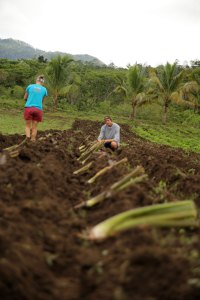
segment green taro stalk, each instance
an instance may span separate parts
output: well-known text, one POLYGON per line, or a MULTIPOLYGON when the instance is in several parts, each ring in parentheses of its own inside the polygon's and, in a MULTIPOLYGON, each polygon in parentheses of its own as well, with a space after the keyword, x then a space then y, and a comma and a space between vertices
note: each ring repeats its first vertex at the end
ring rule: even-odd
POLYGON ((140 166, 137 166, 137 167, 123 178, 117 182, 112 185, 111 186, 109 189, 90 199, 86 201, 80 203, 73 208, 89 207, 92 207, 97 204, 109 198, 116 193, 131 186, 139 183, 144 181, 149 177, 145 174, 144 173, 144 168, 140 166))
POLYGON ((126 158, 125 158, 121 160, 112 164, 112 165, 106 167, 102 169, 98 172, 91 178, 88 181, 88 183, 94 183, 98 177, 104 174, 115 167, 119 166, 120 164, 127 163, 128 159, 126 158))
POLYGON ((195 205, 193 201, 188 200, 186 201, 180 201, 153 205, 140 208, 133 209, 119 214, 112 217, 98 224, 92 228, 89 232, 87 236, 88 239, 101 239, 106 238, 124 230, 130 229, 139 226, 144 226, 149 225, 159 227, 186 227, 184 226, 194 227, 199 226, 199 222, 197 219, 197 210, 195 205))
POLYGON ((102 148, 102 147, 104 143, 105 142, 96 142, 92 144, 93 145, 88 148, 90 149, 88 149, 84 152, 82 153, 78 159, 78 161, 81 161, 83 165, 91 156, 92 154, 93 153, 97 151, 102 148))
POLYGON ((14 145, 3 149, 3 151, 8 153, 10 157, 17 157, 19 154, 19 152, 22 147, 27 141, 27 139, 24 139, 20 144, 16 144, 14 145))
POLYGON ((73 174, 77 175, 78 174, 82 174, 89 170, 93 164, 93 162, 91 162, 81 168, 73 172, 73 174))

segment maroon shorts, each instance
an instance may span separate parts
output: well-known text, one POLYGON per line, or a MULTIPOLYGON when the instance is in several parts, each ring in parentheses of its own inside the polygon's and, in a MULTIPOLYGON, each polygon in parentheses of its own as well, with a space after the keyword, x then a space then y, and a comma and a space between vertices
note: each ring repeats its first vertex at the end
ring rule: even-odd
POLYGON ((24 114, 24 119, 27 120, 31 120, 39 122, 42 122, 42 110, 39 109, 34 107, 25 107, 24 114))

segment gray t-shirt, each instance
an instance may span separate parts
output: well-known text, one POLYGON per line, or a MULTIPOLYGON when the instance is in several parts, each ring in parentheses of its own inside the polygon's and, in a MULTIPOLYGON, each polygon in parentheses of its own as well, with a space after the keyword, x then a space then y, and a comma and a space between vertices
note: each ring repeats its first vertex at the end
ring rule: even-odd
POLYGON ((114 123, 113 122, 111 127, 110 127, 107 125, 106 124, 101 127, 100 136, 99 134, 98 140, 107 139, 114 139, 119 145, 120 141, 120 126, 118 124, 114 123))

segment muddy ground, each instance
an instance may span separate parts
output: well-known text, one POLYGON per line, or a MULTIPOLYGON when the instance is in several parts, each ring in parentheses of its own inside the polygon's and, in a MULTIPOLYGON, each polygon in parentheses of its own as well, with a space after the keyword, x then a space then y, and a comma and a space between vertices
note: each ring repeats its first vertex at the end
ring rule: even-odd
POLYGON ((82 175, 74 175, 73 172, 83 166, 77 159, 80 155, 79 146, 85 142, 86 138, 91 141, 96 140, 101 124, 96 122, 76 120, 69 131, 53 131, 39 132, 37 142, 23 144, 17 157, 10 157, 3 149, 21 142, 25 137, 18 135, 0 136, 0 299, 5 300, 94 300, 191 300, 200 299, 200 254, 199 229, 190 228, 184 229, 157 229, 149 227, 129 230, 102 241, 89 241, 81 238, 80 233, 108 217, 132 208, 170 201, 194 199, 197 206, 200 207, 200 155, 147 142, 131 132, 128 126, 122 124, 121 137, 124 144, 121 153, 112 153, 108 150, 104 156, 95 154, 90 158, 94 166, 82 175), (143 166, 148 177, 147 181, 121 192, 92 208, 73 209, 75 205, 103 191, 137 165, 143 166), (93 185, 86 181, 103 167, 108 165, 110 161, 118 161, 124 157, 128 157, 128 163, 99 178, 93 185))

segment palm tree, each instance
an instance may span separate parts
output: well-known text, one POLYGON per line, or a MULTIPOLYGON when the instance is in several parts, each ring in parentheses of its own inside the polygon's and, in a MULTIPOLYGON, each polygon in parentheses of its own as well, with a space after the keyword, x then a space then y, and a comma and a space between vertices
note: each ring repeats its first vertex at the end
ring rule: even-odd
POLYGON ((200 105, 200 68, 193 70, 190 76, 191 81, 185 83, 182 89, 182 98, 189 101, 191 107, 193 107, 194 111, 194 112, 199 113, 200 105))
POLYGON ((167 62, 167 64, 166 65, 156 69, 152 69, 150 73, 150 79, 155 95, 162 100, 163 104, 163 123, 165 124, 167 121, 168 108, 172 101, 176 102, 180 101, 179 89, 181 85, 183 73, 183 70, 178 69, 177 63, 171 64, 167 62))
POLYGON ((148 86, 148 80, 146 76, 146 72, 145 68, 139 65, 135 65, 131 67, 130 67, 128 71, 127 77, 128 81, 128 94, 131 100, 132 110, 131 115, 131 119, 134 119, 136 116, 137 107, 141 106, 147 103, 150 99, 147 94, 148 86))
POLYGON ((58 96, 59 96, 62 89, 66 84, 69 76, 68 65, 73 61, 72 57, 59 55, 55 57, 50 61, 46 71, 47 75, 47 78, 49 89, 53 96, 53 102, 55 110, 57 108, 58 100, 58 96))
POLYGON ((127 82, 124 81, 124 79, 118 78, 119 84, 114 90, 113 92, 116 93, 121 94, 124 99, 124 101, 129 99, 131 101, 132 111, 130 116, 132 120, 136 117, 137 107, 147 103, 150 99, 149 95, 147 94, 148 88, 148 80, 146 76, 144 67, 140 65, 135 64, 134 66, 130 66, 128 70, 127 77, 127 82))

